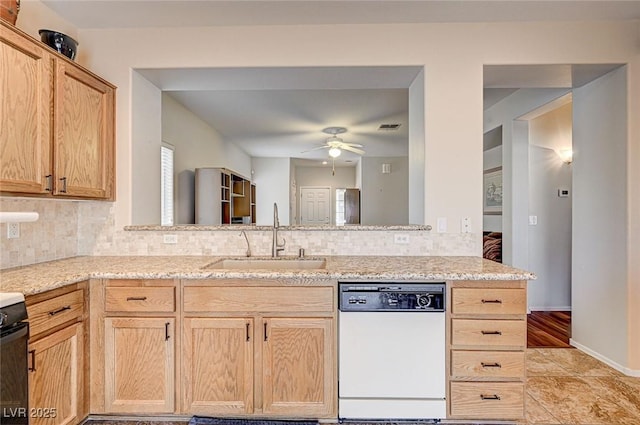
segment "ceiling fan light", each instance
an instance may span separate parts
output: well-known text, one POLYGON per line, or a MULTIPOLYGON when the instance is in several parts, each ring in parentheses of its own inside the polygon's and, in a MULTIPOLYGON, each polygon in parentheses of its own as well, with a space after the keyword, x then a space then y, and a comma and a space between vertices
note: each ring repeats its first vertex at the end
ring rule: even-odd
POLYGON ((329 149, 328 153, 332 158, 336 158, 341 155, 341 151, 340 149, 336 147, 333 147, 329 149))

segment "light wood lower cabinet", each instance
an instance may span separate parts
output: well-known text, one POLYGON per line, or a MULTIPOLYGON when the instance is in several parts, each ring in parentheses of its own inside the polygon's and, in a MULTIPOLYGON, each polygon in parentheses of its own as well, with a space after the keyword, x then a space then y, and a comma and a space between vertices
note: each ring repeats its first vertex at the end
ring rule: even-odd
POLYGON ((92 330, 95 334, 92 344, 92 386, 96 387, 91 396, 92 413, 127 413, 164 414, 176 412, 177 350, 180 344, 179 319, 176 313, 177 281, 170 279, 113 279, 96 282, 91 289, 91 299, 94 304, 92 330))
POLYGON ((171 318, 110 318, 105 318, 105 407, 108 412, 119 413, 172 413, 174 409, 175 345, 175 320, 171 318))
POLYGON ((183 346, 182 357, 183 413, 189 414, 327 418, 336 416, 336 397, 335 308, 334 289, 330 286, 252 286, 243 282, 219 280, 202 284, 185 284, 183 292, 183 346))
POLYGON ((185 411, 196 414, 252 414, 253 406, 254 322, 253 318, 188 318, 184 320, 183 339, 184 358, 183 363, 184 373, 183 386, 185 411))
POLYGON ((453 419, 524 419, 525 407, 524 400, 526 377, 525 357, 526 339, 526 282, 510 281, 485 283, 481 281, 460 281, 448 283, 448 302, 449 332, 447 336, 448 353, 449 407, 449 417, 453 419))
POLYGON ((83 418, 79 414, 83 398, 83 378, 82 369, 84 352, 83 347, 83 324, 75 324, 30 344, 29 349, 32 354, 29 381, 31 414, 30 425, 57 425, 78 424, 83 418))
POLYGON ((333 320, 328 318, 294 318, 263 318, 262 392, 263 396, 263 413, 290 416, 299 416, 322 417, 330 414, 335 394, 333 387, 335 369, 333 365, 333 320))
POLYGON ((270 317, 236 317, 230 318, 184 318, 183 345, 183 373, 184 411, 193 414, 222 415, 240 414, 247 415, 259 412, 273 416, 306 417, 326 417, 332 413, 335 394, 333 386, 335 369, 333 365, 333 318, 270 317), (262 404, 255 405, 254 400, 257 394, 261 394, 262 404), (255 358, 262 358, 261 364, 254 363, 255 358))
POLYGON ((29 417, 31 425, 75 425, 81 423, 88 414, 86 371, 89 365, 87 358, 88 352, 86 322, 85 318, 86 308, 87 282, 80 282, 69 286, 27 297, 26 302, 30 325, 29 354, 29 417))

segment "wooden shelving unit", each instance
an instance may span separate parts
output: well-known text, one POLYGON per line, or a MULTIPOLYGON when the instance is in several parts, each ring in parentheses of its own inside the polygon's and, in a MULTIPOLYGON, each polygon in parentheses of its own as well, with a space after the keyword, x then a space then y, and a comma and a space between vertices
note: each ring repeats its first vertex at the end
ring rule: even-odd
POLYGON ((195 224, 217 225, 222 224, 250 224, 255 223, 255 186, 247 179, 238 173, 222 168, 197 168, 196 173, 196 198, 195 202, 196 216, 195 224), (216 193, 220 194, 218 199, 216 193))

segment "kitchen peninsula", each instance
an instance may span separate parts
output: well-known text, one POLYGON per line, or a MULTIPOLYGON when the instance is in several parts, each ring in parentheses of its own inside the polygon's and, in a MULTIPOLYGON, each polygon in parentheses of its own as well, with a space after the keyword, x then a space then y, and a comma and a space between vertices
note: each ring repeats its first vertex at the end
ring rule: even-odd
POLYGON ((0 271, 3 291, 24 292, 31 321, 42 324, 39 343, 64 333, 61 343, 71 348, 69 360, 77 412, 68 415, 73 424, 90 414, 194 415, 291 418, 296 417, 335 419, 339 418, 337 376, 338 282, 403 282, 446 281, 446 332, 445 336, 447 417, 453 419, 520 419, 524 417, 526 322, 526 280, 536 279, 533 274, 476 257, 321 256, 301 260, 296 257, 251 257, 252 262, 266 261, 269 267, 242 268, 243 257, 179 256, 77 257, 0 271), (274 267, 278 261, 301 262, 313 260, 313 269, 274 267), (47 326, 48 310, 56 312, 54 327, 47 326), (505 368, 483 366, 503 363, 505 368), (212 346, 226 347, 221 353, 212 346), (235 264, 231 270, 224 264, 235 264))

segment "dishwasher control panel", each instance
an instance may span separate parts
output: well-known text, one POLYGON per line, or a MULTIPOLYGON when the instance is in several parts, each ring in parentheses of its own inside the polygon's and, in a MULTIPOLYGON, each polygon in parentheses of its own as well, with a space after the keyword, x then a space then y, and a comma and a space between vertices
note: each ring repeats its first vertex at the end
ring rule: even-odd
POLYGON ((339 282, 339 311, 398 311, 441 312, 445 310, 445 282, 421 282, 411 283, 383 282, 367 283, 359 282, 339 282))

